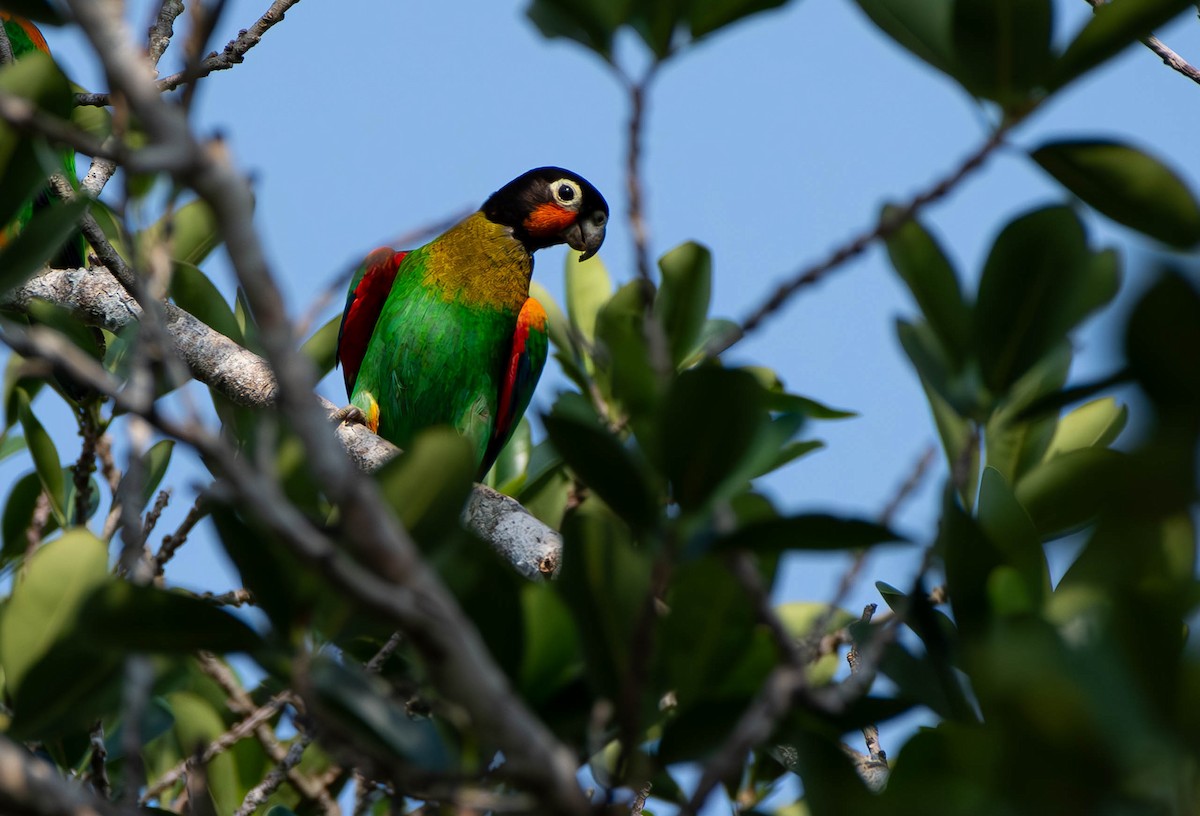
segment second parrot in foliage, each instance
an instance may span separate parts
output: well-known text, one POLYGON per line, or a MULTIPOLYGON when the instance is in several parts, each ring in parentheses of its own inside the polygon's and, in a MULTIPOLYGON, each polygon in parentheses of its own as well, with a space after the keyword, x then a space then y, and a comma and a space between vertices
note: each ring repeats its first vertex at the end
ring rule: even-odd
POLYGON ((586 179, 560 167, 543 167, 529 171, 500 188, 478 210, 424 246, 409 252, 383 248, 370 253, 351 283, 339 333, 337 353, 352 406, 361 410, 370 429, 403 448, 424 427, 450 424, 473 445, 480 477, 486 473, 511 435, 527 407, 547 357, 548 339, 545 310, 529 293, 534 251, 564 242, 582 253, 581 261, 595 254, 604 239, 609 207, 603 197, 586 179))

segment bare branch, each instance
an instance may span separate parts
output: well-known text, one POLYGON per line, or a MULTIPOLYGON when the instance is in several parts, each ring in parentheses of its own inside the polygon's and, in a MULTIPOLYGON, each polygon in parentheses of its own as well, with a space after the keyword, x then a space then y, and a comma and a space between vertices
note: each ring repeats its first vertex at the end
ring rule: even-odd
MULTIPOLYGON (((1140 41, 1161 59, 1164 64, 1196 83, 1200 83, 1200 70, 1195 67, 1151 33, 1140 41)), ((1106 4, 1109 0, 1086 0, 1096 9, 1106 4)))
MULTIPOLYGON (((282 20, 287 11, 300 0, 275 0, 264 14, 248 29, 243 29, 235 39, 229 42, 219 54, 214 52, 205 58, 196 70, 179 72, 159 80, 156 84, 159 91, 169 91, 218 71, 228 69, 244 61, 246 53, 260 42, 266 31, 282 20)), ((112 104, 111 93, 85 93, 76 95, 76 104, 82 106, 106 106, 112 104)))

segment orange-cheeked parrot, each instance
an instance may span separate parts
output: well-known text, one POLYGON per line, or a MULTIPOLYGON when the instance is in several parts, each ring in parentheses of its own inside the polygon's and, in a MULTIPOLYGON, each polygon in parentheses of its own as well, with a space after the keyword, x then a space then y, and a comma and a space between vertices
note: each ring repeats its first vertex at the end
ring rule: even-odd
POLYGON ((433 425, 450 425, 473 444, 481 478, 489 469, 525 412, 548 354, 547 314, 529 292, 535 250, 564 243, 583 253, 580 261, 595 255, 605 237, 609 206, 595 187, 579 175, 558 167, 541 167, 521 175, 492 194, 480 209, 420 248, 406 252, 382 247, 369 255, 351 282, 339 333, 337 351, 351 405, 361 410, 370 429, 404 449, 418 431, 433 425))

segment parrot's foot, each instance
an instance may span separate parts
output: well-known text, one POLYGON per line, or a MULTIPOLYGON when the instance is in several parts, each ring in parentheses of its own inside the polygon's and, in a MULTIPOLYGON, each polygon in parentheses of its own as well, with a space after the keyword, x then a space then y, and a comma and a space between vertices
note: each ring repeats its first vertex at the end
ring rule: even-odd
POLYGON ((370 424, 366 415, 361 409, 353 405, 347 405, 334 413, 331 417, 335 424, 347 423, 352 424, 359 424, 367 426, 370 424))

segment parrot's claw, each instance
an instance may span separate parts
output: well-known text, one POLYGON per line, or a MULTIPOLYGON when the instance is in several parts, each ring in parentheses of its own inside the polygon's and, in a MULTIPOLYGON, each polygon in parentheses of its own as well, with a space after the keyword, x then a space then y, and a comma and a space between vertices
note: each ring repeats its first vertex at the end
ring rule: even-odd
POLYGON ((331 418, 335 424, 348 423, 369 426, 368 418, 362 410, 356 406, 352 405, 347 405, 332 414, 331 418))

